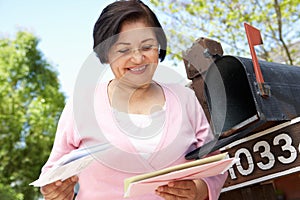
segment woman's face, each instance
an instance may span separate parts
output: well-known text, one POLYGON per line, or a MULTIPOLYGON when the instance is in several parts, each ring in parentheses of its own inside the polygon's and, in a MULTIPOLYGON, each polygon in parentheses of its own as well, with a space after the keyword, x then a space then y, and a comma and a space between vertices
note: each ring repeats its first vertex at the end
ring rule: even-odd
POLYGON ((151 82, 158 63, 158 58, 159 46, 154 32, 152 28, 147 27, 143 21, 138 21, 134 22, 130 22, 122 24, 120 33, 116 42, 110 49, 108 55, 108 60, 115 77, 121 83, 128 85, 132 87, 141 87, 147 85, 151 82))

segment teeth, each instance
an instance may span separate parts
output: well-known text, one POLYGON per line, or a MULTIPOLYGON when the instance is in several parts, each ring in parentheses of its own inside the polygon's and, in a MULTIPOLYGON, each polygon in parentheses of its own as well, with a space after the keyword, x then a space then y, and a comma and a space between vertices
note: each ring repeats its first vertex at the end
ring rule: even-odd
POLYGON ((140 71, 145 69, 146 67, 147 66, 143 66, 139 68, 130 68, 131 71, 140 71))

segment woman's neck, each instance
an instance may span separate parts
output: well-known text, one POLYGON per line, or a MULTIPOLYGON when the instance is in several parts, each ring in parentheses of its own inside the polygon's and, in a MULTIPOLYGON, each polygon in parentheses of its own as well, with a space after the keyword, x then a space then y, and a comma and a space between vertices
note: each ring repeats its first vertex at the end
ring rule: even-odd
POLYGON ((135 86, 126 85, 115 79, 109 83, 108 88, 108 93, 111 106, 116 109, 123 112, 141 114, 148 114, 158 111, 156 110, 161 110, 165 102, 165 98, 162 89, 159 85, 154 82, 149 83, 139 87, 135 86))
POLYGON ((143 85, 135 85, 121 81, 117 80, 118 79, 114 79, 110 81, 109 86, 112 89, 119 92, 122 91, 124 93, 131 94, 135 93, 146 94, 153 86, 154 82, 147 83, 143 85))

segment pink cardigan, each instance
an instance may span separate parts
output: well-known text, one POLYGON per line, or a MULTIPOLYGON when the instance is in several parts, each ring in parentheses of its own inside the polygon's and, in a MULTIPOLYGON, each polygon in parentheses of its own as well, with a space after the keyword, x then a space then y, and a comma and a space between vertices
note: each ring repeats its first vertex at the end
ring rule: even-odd
MULTIPOLYGON (((118 200, 123 199, 123 180, 128 177, 185 162, 184 155, 188 152, 202 145, 212 138, 209 125, 194 93, 191 89, 179 85, 171 84, 161 84, 166 98, 166 112, 165 121, 163 127, 163 136, 152 155, 148 159, 143 159, 137 152, 134 147, 130 142, 127 135, 120 129, 110 106, 107 91, 107 84, 100 83, 96 90, 94 97, 93 95, 92 103, 84 98, 80 99, 74 99, 66 105, 60 119, 57 130, 55 141, 49 158, 42 170, 43 173, 52 166, 54 162, 64 155, 75 149, 105 142, 112 143, 111 148, 95 155, 95 159, 79 176, 80 189, 76 199, 81 200, 85 200, 114 199, 118 200)), ((216 200, 227 176, 227 173, 220 175, 202 179, 207 183, 209 190, 209 199, 216 200)), ((135 198, 130 199, 162 199, 156 195, 153 193, 135 198)))

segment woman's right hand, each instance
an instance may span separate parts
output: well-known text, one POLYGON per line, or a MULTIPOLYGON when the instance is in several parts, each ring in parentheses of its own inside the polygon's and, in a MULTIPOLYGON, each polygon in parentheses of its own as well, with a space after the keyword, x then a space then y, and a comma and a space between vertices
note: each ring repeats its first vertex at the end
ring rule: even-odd
POLYGON ((40 191, 46 200, 72 200, 74 195, 74 187, 77 182, 78 182, 78 178, 77 176, 73 176, 63 181, 57 181, 50 184, 44 186, 40 188, 40 191))

